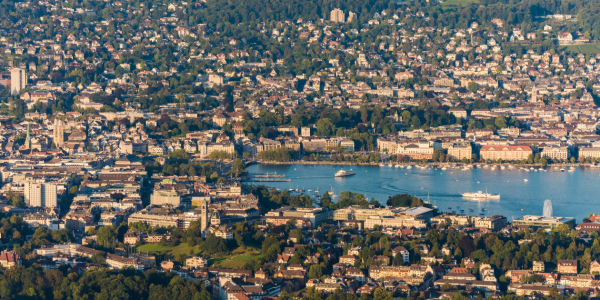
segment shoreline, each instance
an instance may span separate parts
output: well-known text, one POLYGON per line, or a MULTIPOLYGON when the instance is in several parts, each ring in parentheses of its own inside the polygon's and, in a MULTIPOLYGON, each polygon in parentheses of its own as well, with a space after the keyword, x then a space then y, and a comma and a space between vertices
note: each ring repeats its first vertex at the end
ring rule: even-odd
MULTIPOLYGON (((408 163, 392 163, 393 166, 398 165, 405 166, 409 165, 414 166, 447 166, 461 167, 470 166, 494 166, 498 167, 502 166, 525 167, 534 167, 546 168, 561 167, 600 168, 600 165, 585 164, 577 163, 561 163, 549 164, 545 167, 540 164, 517 164, 505 163, 501 164, 495 163, 481 163, 465 164, 457 162, 455 163, 449 162, 429 162, 424 164, 415 162, 410 162, 408 163)), ((249 166, 254 164, 273 165, 292 165, 296 164, 309 165, 335 165, 350 166, 354 165, 359 166, 378 166, 383 163, 387 167, 391 162, 369 163, 339 162, 331 161, 291 161, 285 162, 263 161, 251 161, 246 164, 249 166)))

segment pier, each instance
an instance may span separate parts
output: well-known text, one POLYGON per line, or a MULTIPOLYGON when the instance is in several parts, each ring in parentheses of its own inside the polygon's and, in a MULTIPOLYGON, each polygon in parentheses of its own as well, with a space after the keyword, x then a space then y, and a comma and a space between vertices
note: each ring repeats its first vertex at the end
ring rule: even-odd
POLYGON ((281 175, 267 174, 259 174, 255 175, 250 175, 256 178, 285 178, 285 175, 281 175))
POLYGON ((288 182, 292 181, 290 179, 278 178, 251 178, 244 181, 257 182, 288 182))

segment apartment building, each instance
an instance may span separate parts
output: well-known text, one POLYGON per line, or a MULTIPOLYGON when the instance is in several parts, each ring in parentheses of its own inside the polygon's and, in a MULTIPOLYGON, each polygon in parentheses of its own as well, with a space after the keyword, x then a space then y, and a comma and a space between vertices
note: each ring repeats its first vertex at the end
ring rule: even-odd
POLYGON ((493 215, 495 216, 479 218, 475 218, 474 223, 474 227, 479 228, 484 228, 489 229, 493 231, 497 231, 502 229, 507 226, 508 222, 506 217, 499 215, 493 215))
POLYGON ((462 144, 454 144, 448 147, 447 154, 448 154, 448 158, 454 160, 462 160, 463 158, 470 159, 471 159, 472 155, 472 148, 470 144, 466 143, 462 144))
POLYGON ((132 268, 136 270, 143 270, 143 264, 139 259, 135 258, 129 258, 118 255, 107 253, 106 260, 106 264, 111 268, 116 269, 120 269, 128 267, 132 268))

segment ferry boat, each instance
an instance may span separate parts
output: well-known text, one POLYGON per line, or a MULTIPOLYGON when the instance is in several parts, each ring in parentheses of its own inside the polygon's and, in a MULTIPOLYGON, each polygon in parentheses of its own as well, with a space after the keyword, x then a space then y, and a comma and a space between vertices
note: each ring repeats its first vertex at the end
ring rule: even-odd
POLYGON ((498 194, 483 193, 482 191, 478 191, 477 193, 463 193, 462 196, 463 198, 480 199, 500 199, 500 195, 498 194))
POLYGON ((341 169, 333 176, 338 177, 343 177, 355 175, 355 172, 351 171, 353 170, 345 171, 342 169, 341 169))

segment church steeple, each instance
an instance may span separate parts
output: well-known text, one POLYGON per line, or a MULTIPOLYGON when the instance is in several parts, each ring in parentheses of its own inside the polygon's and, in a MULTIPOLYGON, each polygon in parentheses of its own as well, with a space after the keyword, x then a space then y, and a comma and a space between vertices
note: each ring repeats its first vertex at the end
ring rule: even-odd
POLYGON ((25 144, 26 149, 31 149, 31 139, 30 135, 29 124, 27 124, 27 132, 25 144))

